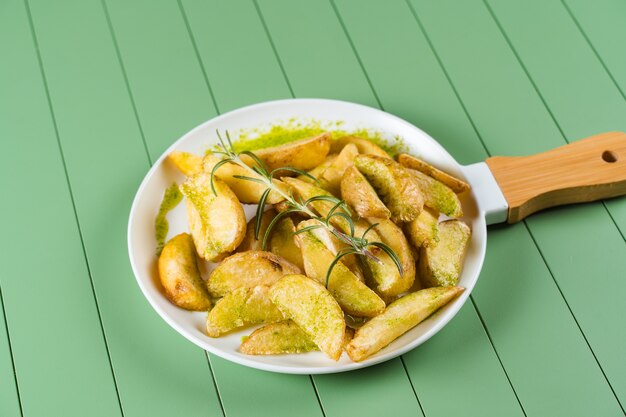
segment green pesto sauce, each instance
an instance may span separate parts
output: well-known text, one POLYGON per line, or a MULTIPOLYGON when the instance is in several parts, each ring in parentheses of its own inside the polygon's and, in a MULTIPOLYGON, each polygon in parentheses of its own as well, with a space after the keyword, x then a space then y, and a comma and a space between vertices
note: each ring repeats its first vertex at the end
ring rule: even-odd
POLYGON ((169 228, 169 225, 166 217, 167 213, 176 207, 181 201, 183 196, 177 184, 175 182, 166 189, 157 215, 155 221, 155 233, 157 244, 157 255, 160 255, 163 249, 169 228))

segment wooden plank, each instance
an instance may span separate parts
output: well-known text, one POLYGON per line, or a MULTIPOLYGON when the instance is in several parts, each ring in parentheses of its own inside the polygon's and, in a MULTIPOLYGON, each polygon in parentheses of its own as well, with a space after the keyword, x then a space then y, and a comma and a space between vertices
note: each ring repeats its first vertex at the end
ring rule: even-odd
POLYGON ((0 312, 2 319, 0 322, 0 374, 4 376, 0 380, 0 415, 7 416, 17 416, 21 415, 21 410, 19 394, 19 390, 15 376, 12 354, 6 320, 6 316, 2 299, 2 294, 0 291, 0 312))
MULTIPOLYGON (((221 415, 221 411, 210 376, 205 355, 174 332, 157 316, 145 301, 134 281, 128 262, 126 248, 126 229, 128 210, 137 187, 149 165, 102 6, 100 1, 66 1, 53 4, 43 1, 31 1, 34 24, 62 145, 91 273, 93 278, 125 416, 186 414, 221 415)), ((83 402, 74 390, 65 391, 72 399, 64 398, 63 406, 80 406, 80 414, 101 412, 110 415, 100 405, 106 397, 107 384, 99 384, 90 376, 72 379, 78 387, 96 385, 98 395, 83 402)), ((72 346, 97 339, 85 336, 81 328, 58 333, 72 339, 72 346)), ((105 363, 97 357, 78 353, 73 359, 73 363, 105 363)), ((59 391, 49 387, 59 385, 55 382, 37 391, 63 397, 59 391)), ((54 363, 64 367, 72 360, 62 360, 63 355, 53 355, 54 363)), ((81 252, 79 247, 59 258, 66 264, 71 261, 67 254, 81 252)), ((43 407, 47 406, 40 399, 25 403, 43 407)), ((77 315, 82 318, 90 307, 83 307, 77 315)), ((50 187, 48 192, 58 196, 57 188, 50 187)), ((67 272, 62 280, 79 274, 67 272)), ((67 389, 68 378, 64 378, 63 390, 67 389)), ((54 203, 60 200, 51 196, 49 202, 54 203)), ((50 235, 70 235, 62 231, 50 235)), ((16 351, 29 351, 25 346, 16 351)), ((66 295, 57 298, 67 299, 66 295)))
MULTIPOLYGON (((538 216, 530 222, 540 247, 578 322, 623 407, 626 402, 626 358, 623 347, 626 343, 626 330, 621 319, 626 313, 626 306, 619 295, 626 293, 626 246, 623 241, 626 222, 626 197, 605 202, 609 211, 622 231, 622 236, 599 205, 565 211, 563 215, 550 215, 538 216), (602 277, 602 287, 611 288, 609 292, 589 290, 590 276, 602 277), (607 333, 606 328, 615 329, 607 333)), ((626 103, 562 4, 543 2, 528 2, 523 8, 501 1, 492 1, 493 12, 497 18, 565 136, 570 141, 582 138, 594 131, 626 130, 626 103), (533 17, 533 31, 527 31, 521 22, 533 17)))
MULTIPOLYGON (((0 246, 1 281, 4 308, 9 324, 12 349, 24 416, 81 415, 88 409, 90 415, 114 416, 121 414, 106 348, 65 175, 25 6, 22 1, 5 1, 0 8, 0 54, 5 64, 0 66, 0 128, 2 147, 0 154, 0 175, 4 199, 1 211, 4 237, 0 246)), ((0 406, 2 415, 19 415, 20 410, 15 397, 3 390, 0 406)), ((13 370, 3 363, 2 386, 8 388, 14 384, 13 370)), ((9 335, 0 335, 4 347, 9 335)))
MULTIPOLYGON (((531 243, 521 226, 500 229, 490 234, 491 243, 496 241, 484 267, 486 272, 499 265, 507 279, 494 279, 484 273, 475 297, 493 340, 527 414, 533 415, 557 412, 567 415, 584 415, 601 409, 608 415, 620 413, 619 406, 555 284, 536 250, 522 245, 531 243), (511 299, 501 302, 502 294, 513 294, 518 305, 511 304, 511 299), (507 233, 520 235, 508 242, 507 233), (509 270, 521 275, 513 280, 509 270), (502 311, 516 310, 505 316, 502 311), (509 321, 504 326, 503 316, 509 321), (561 377, 565 372, 567 379, 561 377)), ((415 9, 441 60, 489 151, 495 154, 528 154, 564 143, 556 126, 486 9, 481 9, 479 2, 450 5, 445 2, 434 4, 414 0, 415 9)), ((542 216, 576 214, 575 218, 570 217, 569 228, 586 222, 585 213, 597 210, 610 223, 600 204, 550 212, 542 216)), ((586 253, 575 252, 579 246, 564 238, 560 245, 568 248, 570 259, 587 261, 586 253)), ((530 221, 531 229, 536 235, 540 226, 530 221)), ((547 244, 537 239, 540 249, 547 244)))

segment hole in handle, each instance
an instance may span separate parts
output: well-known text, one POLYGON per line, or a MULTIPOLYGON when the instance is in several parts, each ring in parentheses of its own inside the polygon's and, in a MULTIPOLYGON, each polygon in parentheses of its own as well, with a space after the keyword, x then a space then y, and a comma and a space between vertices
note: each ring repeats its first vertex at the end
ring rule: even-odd
POLYGON ((602 158, 605 162, 609 163, 613 163, 617 161, 618 160, 618 156, 615 152, 608 150, 607 150, 602 153, 602 158))

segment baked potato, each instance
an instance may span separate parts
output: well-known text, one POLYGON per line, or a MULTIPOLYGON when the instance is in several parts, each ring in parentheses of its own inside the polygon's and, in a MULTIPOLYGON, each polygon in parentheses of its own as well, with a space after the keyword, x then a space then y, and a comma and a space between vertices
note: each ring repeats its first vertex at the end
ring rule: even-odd
MULTIPOLYGON (((279 168, 286 167, 290 167, 306 171, 313 169, 324 161, 329 152, 331 139, 331 133, 325 133, 312 137, 303 139, 277 146, 255 150, 254 153, 264 164, 269 171, 279 168)), ((243 155, 240 157, 248 164, 253 165, 254 163, 250 157, 243 155)), ((282 171, 282 175, 293 175, 293 173, 287 173, 287 171, 282 171)))
POLYGON ((432 178, 427 175, 415 170, 407 169, 410 173, 417 181, 424 197, 424 205, 431 208, 452 218, 457 218, 463 215, 462 205, 456 193, 451 189, 442 183, 432 178))
POLYGON ((420 159, 407 154, 400 154, 398 157, 398 162, 405 167, 419 171, 442 183, 452 189, 455 193, 460 194, 470 189, 469 184, 445 172, 440 170, 424 161, 420 159))
POLYGON ((332 141, 330 149, 331 153, 338 153, 348 144, 354 144, 357 148, 360 154, 374 155, 385 158, 390 158, 389 154, 377 145, 370 141, 356 136, 344 136, 332 141))
POLYGON ((185 175, 190 176, 200 173, 203 169, 202 157, 191 153, 180 151, 173 151, 167 156, 167 160, 171 163, 185 175))
POLYGON ((304 271, 304 267, 301 250, 296 244, 294 237, 294 234, 296 230, 293 220, 289 217, 283 217, 274 225, 269 242, 269 251, 285 259, 304 271))
POLYGON ((422 247, 420 252, 419 267, 419 273, 422 284, 426 287, 445 286, 456 285, 461 274, 464 259, 467 249, 471 234, 471 230, 468 225, 458 220, 449 220, 439 223, 439 241, 436 245, 427 247, 422 247))
POLYGON ((367 217, 382 218, 386 219, 390 218, 391 214, 389 210, 380 199, 371 185, 359 170, 355 166, 347 168, 341 180, 340 187, 341 196, 344 201, 353 208, 360 217, 367 217))
POLYGON ((424 209, 416 219, 410 222, 404 224, 404 230, 407 237, 416 248, 432 246, 436 245, 439 240, 438 233, 438 212, 428 207, 424 207, 424 209))

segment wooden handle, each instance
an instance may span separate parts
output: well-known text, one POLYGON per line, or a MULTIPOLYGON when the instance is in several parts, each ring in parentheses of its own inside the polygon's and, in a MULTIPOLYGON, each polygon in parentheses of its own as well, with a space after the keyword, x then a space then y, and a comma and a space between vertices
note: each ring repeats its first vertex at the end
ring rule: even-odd
POLYGON ((493 174, 509 205, 508 222, 515 223, 535 212, 553 206, 575 203, 587 202, 626 194, 626 132, 609 132, 592 136, 540 154, 518 157, 503 157, 499 156, 488 158, 486 162, 493 174))

